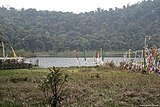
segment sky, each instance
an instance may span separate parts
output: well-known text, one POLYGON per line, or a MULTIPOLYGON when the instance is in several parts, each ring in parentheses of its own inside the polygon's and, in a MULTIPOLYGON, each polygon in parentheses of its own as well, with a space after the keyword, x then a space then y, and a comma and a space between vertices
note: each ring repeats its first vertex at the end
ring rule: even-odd
POLYGON ((136 3, 142 0, 0 0, 0 6, 9 7, 13 7, 17 9, 25 8, 26 9, 30 8, 34 8, 38 10, 48 10, 52 11, 52 10, 56 11, 69 12, 77 13, 84 12, 88 12, 96 10, 98 8, 104 9, 105 10, 109 10, 107 9, 112 8, 114 9, 116 7, 121 8, 125 5, 129 4, 131 5, 136 3))

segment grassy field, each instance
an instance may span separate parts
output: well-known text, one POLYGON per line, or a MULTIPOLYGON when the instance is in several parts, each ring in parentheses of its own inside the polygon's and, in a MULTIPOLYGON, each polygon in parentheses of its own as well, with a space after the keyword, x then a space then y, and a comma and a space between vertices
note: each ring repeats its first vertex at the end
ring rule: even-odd
MULTIPOLYGON (((69 68, 59 68, 62 73, 69 75, 68 80, 65 84, 64 89, 68 90, 64 93, 69 96, 65 99, 64 99, 61 105, 64 107, 107 107, 132 106, 136 106, 155 105, 160 106, 160 76, 142 74, 138 73, 131 73, 127 71, 123 71, 118 69, 114 69, 102 67, 96 67, 80 68, 73 67, 69 68)), ((34 69, 29 69, 7 70, 0 70, 0 106, 5 107, 12 106, 16 107, 29 106, 38 106, 42 103, 44 99, 43 94, 40 90, 38 86, 41 82, 41 79, 49 73, 49 69, 32 68, 34 69)))

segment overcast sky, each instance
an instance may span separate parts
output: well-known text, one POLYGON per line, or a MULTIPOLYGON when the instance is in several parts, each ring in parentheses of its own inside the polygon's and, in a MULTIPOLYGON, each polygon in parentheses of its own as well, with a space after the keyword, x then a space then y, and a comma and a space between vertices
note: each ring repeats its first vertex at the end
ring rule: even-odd
POLYGON ((107 9, 112 8, 114 9, 115 7, 122 8, 124 4, 125 5, 129 4, 131 5, 136 3, 142 0, 0 0, 0 6, 11 7, 15 7, 17 9, 26 8, 24 9, 32 8, 36 8, 38 10, 51 10, 67 12, 75 12, 73 13, 86 12, 93 11, 100 7, 101 8, 105 10, 109 10, 107 9))

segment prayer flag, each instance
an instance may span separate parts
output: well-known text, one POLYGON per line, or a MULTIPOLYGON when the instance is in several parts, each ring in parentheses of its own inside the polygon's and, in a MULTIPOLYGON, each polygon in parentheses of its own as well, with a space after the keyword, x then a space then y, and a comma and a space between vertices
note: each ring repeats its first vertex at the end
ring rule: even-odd
POLYGON ((84 59, 86 62, 86 50, 84 50, 84 59))
POLYGON ((146 68, 146 54, 145 49, 144 47, 143 52, 144 64, 144 68, 146 68))

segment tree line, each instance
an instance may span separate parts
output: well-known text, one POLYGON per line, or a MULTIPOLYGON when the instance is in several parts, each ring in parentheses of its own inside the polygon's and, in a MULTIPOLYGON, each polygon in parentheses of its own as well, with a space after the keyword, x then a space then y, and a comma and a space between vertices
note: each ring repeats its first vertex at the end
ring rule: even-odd
POLYGON ((83 13, 76 14, 71 12, 51 11, 43 10, 45 11, 38 11, 35 9, 23 9, 18 10, 12 7, 8 8, 1 6, 0 9, 0 41, 4 41, 14 47, 18 50, 33 51, 57 51, 57 52, 70 50, 71 51, 76 49, 80 51, 85 50, 83 49, 93 51, 97 49, 102 48, 107 51, 122 51, 127 50, 130 48, 133 50, 137 50, 141 49, 144 45, 144 36, 147 35, 151 36, 151 39, 147 41, 148 46, 154 44, 160 47, 160 0, 144 0, 141 2, 139 2, 133 5, 128 5, 122 7, 124 8, 119 8, 115 7, 115 9, 111 8, 109 10, 105 10, 97 7, 97 10, 83 13))

